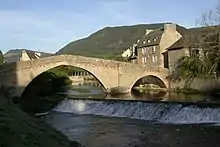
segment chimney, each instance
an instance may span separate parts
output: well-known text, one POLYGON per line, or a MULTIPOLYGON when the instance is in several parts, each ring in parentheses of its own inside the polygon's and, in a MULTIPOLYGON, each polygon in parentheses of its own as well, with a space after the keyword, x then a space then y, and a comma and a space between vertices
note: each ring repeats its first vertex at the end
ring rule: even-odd
POLYGON ((170 23, 165 23, 164 26, 164 30, 167 31, 176 31, 176 24, 170 23))
POLYGON ((146 29, 145 35, 149 34, 152 30, 153 31, 154 30, 146 29))

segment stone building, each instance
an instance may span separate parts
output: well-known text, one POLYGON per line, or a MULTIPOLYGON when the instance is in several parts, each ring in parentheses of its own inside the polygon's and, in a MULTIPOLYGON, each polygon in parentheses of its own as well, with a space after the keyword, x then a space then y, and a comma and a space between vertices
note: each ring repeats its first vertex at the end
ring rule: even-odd
POLYGON ((174 49, 176 45, 174 44, 178 43, 178 45, 182 41, 187 29, 183 27, 176 24, 170 23, 165 23, 163 27, 155 30, 146 30, 146 32, 144 36, 137 41, 137 45, 133 48, 132 53, 132 54, 129 59, 132 62, 142 66, 146 66, 150 68, 168 68, 171 63, 177 61, 177 59, 186 55, 186 50, 181 47, 176 50, 177 49, 174 49), (171 52, 169 55, 169 51, 171 52))
POLYGON ((45 53, 34 51, 23 49, 16 49, 14 50, 10 50, 6 53, 4 55, 4 63, 11 63, 20 61, 24 61, 38 59, 43 57, 47 57, 52 55, 48 53, 45 53))

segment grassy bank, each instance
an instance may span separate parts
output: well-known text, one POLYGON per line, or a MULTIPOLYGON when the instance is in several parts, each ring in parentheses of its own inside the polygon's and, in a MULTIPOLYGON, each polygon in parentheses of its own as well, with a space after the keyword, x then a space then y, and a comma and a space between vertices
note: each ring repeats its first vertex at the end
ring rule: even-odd
POLYGON ((18 108, 18 106, 9 102, 4 96, 0 96, 0 147, 75 147, 79 146, 79 144, 75 142, 71 142, 63 135, 59 132, 53 129, 41 120, 34 118, 31 117, 18 108))

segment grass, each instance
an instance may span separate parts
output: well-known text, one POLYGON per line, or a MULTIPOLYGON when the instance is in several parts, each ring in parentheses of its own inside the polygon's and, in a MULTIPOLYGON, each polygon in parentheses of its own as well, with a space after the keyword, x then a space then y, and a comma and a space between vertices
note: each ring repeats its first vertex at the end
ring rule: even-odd
POLYGON ((74 147, 81 146, 76 142, 72 142, 67 139, 64 135, 57 131, 52 128, 41 120, 32 117, 20 110, 18 106, 9 102, 4 96, 1 96, 0 99, 0 147, 74 147))

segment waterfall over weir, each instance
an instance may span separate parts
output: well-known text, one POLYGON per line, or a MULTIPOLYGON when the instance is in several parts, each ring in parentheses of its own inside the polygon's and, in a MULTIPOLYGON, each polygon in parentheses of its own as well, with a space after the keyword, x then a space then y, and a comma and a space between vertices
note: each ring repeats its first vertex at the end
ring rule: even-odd
POLYGON ((86 114, 117 117, 125 117, 129 118, 146 120, 164 123, 181 124, 190 124, 211 123, 215 123, 220 124, 220 107, 213 106, 209 106, 204 104, 190 104, 178 103, 156 102, 158 103, 152 102, 134 101, 112 100, 101 100, 79 99, 70 99, 62 101, 56 108, 52 110, 59 112, 64 112, 76 114, 81 115, 86 114))

